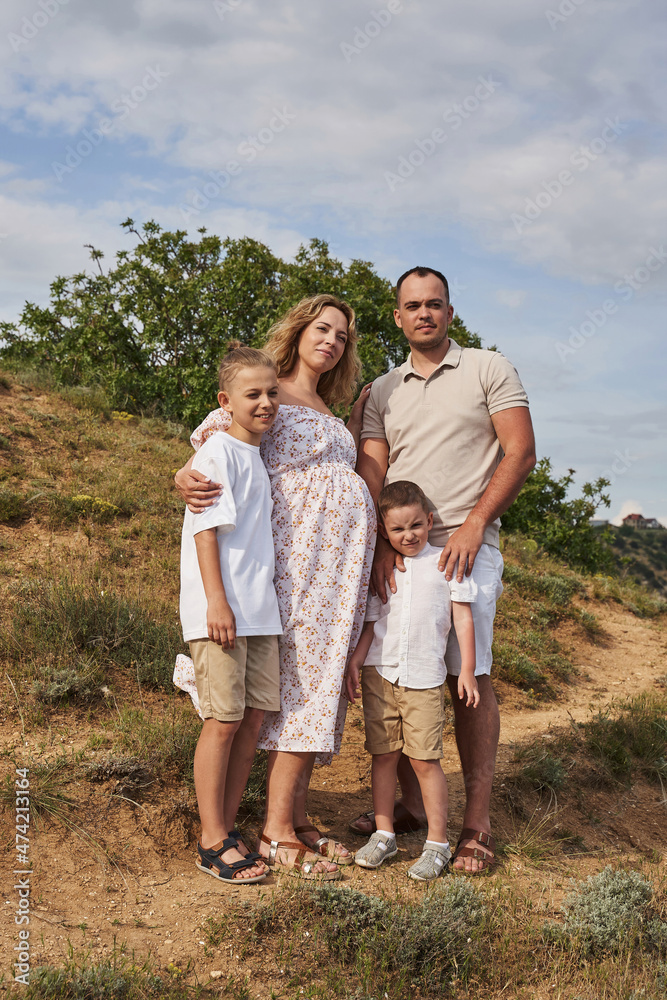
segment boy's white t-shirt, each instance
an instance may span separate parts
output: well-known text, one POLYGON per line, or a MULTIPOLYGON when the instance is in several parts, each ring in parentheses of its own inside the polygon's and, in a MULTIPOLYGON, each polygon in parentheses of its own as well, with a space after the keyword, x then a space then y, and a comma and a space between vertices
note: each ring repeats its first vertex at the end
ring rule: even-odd
POLYGON ((237 636, 283 634, 274 583, 274 550, 271 523, 272 504, 269 478, 260 456, 259 447, 242 442, 225 432, 216 432, 207 439, 195 456, 192 467, 223 486, 223 492, 211 506, 196 515, 186 508, 182 533, 180 611, 184 641, 208 638, 207 603, 196 552, 195 535, 204 530, 216 528, 223 583, 227 599, 235 615, 237 636))
POLYGON ((477 584, 468 576, 460 583, 454 578, 450 583, 437 567, 441 551, 428 543, 416 556, 404 558, 405 572, 395 572, 396 593, 388 592, 388 601, 384 606, 378 597, 369 595, 365 620, 374 622, 374 635, 364 666, 375 666, 379 673, 390 683, 414 689, 424 689, 439 686, 446 680, 447 671, 444 658, 451 624, 451 602, 472 603, 477 599, 477 584))

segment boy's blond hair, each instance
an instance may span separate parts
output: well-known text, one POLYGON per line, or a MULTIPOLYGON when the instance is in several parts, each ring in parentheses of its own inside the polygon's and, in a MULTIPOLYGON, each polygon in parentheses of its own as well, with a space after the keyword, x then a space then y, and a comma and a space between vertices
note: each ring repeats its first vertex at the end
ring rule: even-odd
POLYGON ((272 355, 265 350, 261 350, 242 345, 239 340, 232 340, 227 343, 227 352, 220 363, 218 375, 219 379, 219 389, 226 392, 242 368, 268 367, 277 373, 278 369, 276 361, 272 355))

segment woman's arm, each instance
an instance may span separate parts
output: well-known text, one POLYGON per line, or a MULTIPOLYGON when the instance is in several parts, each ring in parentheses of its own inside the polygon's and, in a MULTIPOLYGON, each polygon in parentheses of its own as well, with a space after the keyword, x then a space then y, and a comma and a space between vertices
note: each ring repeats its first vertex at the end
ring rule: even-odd
POLYGON ((183 467, 176 472, 174 479, 176 488, 190 510, 195 514, 212 505, 217 497, 223 492, 220 484, 212 482, 209 478, 196 470, 192 470, 192 466, 195 456, 194 454, 183 467))

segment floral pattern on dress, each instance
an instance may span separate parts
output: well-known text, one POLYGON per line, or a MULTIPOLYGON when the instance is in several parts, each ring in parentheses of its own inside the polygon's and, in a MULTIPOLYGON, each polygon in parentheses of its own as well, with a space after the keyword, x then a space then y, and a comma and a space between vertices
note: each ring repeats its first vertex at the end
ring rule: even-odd
MULTIPOLYGON (((275 583, 284 634, 279 638, 281 711, 266 714, 257 746, 270 750, 315 752, 322 763, 330 763, 333 753, 339 752, 347 704, 342 696, 343 676, 349 654, 356 646, 364 619, 376 531, 375 507, 365 482, 354 471, 356 452, 352 436, 340 419, 305 406, 282 403, 273 426, 263 436, 260 451, 270 478, 273 503, 272 519, 276 564, 275 583)), ((219 409, 210 414, 190 438, 197 449, 209 435, 228 426, 229 416, 219 409)))

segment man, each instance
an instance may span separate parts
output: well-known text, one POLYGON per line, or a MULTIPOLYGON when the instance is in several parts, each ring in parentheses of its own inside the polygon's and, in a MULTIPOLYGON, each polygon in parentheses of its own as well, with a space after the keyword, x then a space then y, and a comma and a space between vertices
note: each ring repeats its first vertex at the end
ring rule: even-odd
MULTIPOLYGON (((512 365, 500 353, 462 348, 447 336, 453 314, 446 278, 438 270, 416 266, 398 278, 395 319, 412 349, 407 362, 374 382, 365 411, 357 470, 367 483, 375 502, 385 483, 408 479, 421 486, 434 509, 434 525, 428 540, 442 549, 439 565, 447 580, 475 573, 480 593, 473 610, 476 636, 477 679, 482 702, 473 712, 456 697, 460 658, 455 635, 451 635, 446 657, 455 721, 455 730, 467 798, 462 832, 454 857, 453 867, 478 875, 495 862, 495 843, 490 832, 490 799, 499 734, 499 711, 490 679, 492 629, 496 600, 501 592, 502 559, 498 549, 499 516, 513 503, 535 462, 535 444, 526 394, 512 365)), ((424 814, 418 783, 406 757, 398 765, 402 796, 397 804, 396 821, 403 817, 405 830, 419 826, 424 814)), ((373 567, 372 588, 385 602, 387 585, 395 592, 394 567, 403 570, 402 560, 379 534, 373 567)), ((366 813, 351 826, 362 834, 373 830, 373 818, 366 813)))

